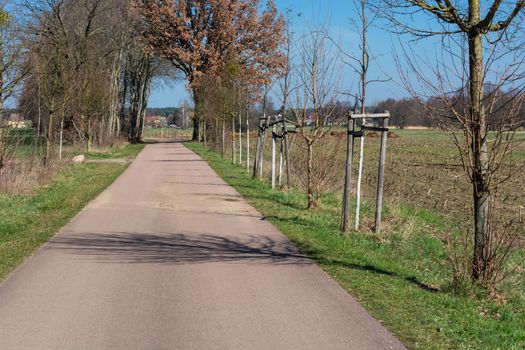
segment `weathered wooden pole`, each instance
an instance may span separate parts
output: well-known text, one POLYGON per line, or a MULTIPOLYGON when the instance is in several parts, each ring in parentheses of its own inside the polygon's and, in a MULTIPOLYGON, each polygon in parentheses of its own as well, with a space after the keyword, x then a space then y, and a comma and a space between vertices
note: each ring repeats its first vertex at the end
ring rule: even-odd
POLYGON ((64 121, 64 117, 62 117, 60 125, 59 145, 59 159, 62 159, 63 147, 63 139, 64 121))
POLYGON ((282 186, 283 168, 283 163, 284 143, 284 139, 282 136, 280 139, 279 156, 278 175, 278 186, 280 187, 282 186))
POLYGON ((281 133, 280 138, 279 159, 278 184, 280 188, 281 186, 282 188, 283 169, 284 157, 284 150, 285 130, 284 117, 282 117, 281 133))
POLYGON ((249 114, 247 111, 246 118, 246 170, 249 174, 250 168, 250 137, 249 118, 249 114))
POLYGON ((264 155, 265 146, 266 140, 266 133, 269 126, 268 119, 266 115, 267 114, 264 114, 263 121, 263 126, 261 134, 261 141, 259 147, 258 162, 259 160, 258 169, 258 173, 259 179, 262 179, 263 175, 264 155))
POLYGON ((232 163, 235 164, 236 164, 236 133, 235 122, 235 118, 233 114, 232 117, 232 157, 232 163))
POLYGON ((283 132, 284 148, 285 161, 286 171, 286 187, 289 188, 290 186, 290 177, 289 156, 289 147, 288 132, 285 119, 283 117, 283 124, 284 134, 283 132))
MULTIPOLYGON (((356 181, 356 206, 355 210, 354 231, 359 229, 360 218, 361 198, 361 186, 363 169, 364 155, 364 147, 365 135, 364 131, 360 138, 360 146, 358 164, 358 173, 356 181)), ((366 120, 364 117, 361 121, 361 128, 365 125, 366 120)))
POLYGON ((272 149, 271 170, 271 184, 273 190, 275 188, 276 178, 276 129, 275 122, 272 127, 272 149))
POLYGON ((347 142, 346 159, 345 178, 343 196, 342 211, 341 226, 340 228, 342 232, 348 232, 349 220, 350 202, 351 182, 351 178, 353 155, 354 141, 353 136, 355 125, 355 121, 349 115, 347 125, 347 142))
POLYGON ((378 174, 377 192, 376 199, 375 225, 374 229, 375 233, 379 233, 380 229, 382 210, 383 197, 384 181, 384 176, 386 156, 386 152, 388 133, 388 118, 383 118, 382 124, 381 139, 381 144, 379 165, 378 174))
POLYGON ((242 165, 242 147, 243 149, 242 140, 242 119, 241 114, 239 109, 238 119, 239 121, 239 129, 238 127, 239 133, 239 165, 242 165))
POLYGON ((256 146, 254 154, 254 162, 252 178, 257 178, 258 174, 259 162, 258 155, 259 157, 259 149, 261 141, 262 125, 262 121, 263 120, 259 119, 257 134, 256 146))

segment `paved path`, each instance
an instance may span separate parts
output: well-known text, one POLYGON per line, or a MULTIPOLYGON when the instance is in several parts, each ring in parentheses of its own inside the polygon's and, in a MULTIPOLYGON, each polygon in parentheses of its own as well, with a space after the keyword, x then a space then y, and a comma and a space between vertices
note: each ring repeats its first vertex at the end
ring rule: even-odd
POLYGON ((0 349, 237 349, 403 349, 402 345, 320 269, 299 253, 292 244, 211 170, 207 164, 180 143, 148 145, 122 176, 4 283, 0 287, 0 349))

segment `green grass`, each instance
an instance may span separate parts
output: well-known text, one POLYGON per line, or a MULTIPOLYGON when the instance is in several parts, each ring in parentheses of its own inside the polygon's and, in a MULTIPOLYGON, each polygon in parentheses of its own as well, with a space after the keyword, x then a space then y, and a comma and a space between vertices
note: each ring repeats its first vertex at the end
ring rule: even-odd
MULTIPOLYGON (((450 291, 451 273, 446 263, 447 251, 443 244, 432 232, 439 230, 451 230, 452 226, 442 220, 440 216, 432 212, 408 207, 389 207, 385 216, 386 231, 379 236, 368 233, 354 233, 348 236, 338 233, 340 203, 336 195, 328 195, 319 211, 305 211, 306 201, 304 195, 293 190, 285 193, 271 189, 267 183, 253 180, 243 170, 215 153, 204 150, 200 144, 186 143, 188 147, 204 158, 221 177, 235 188, 271 222, 312 258, 409 348, 438 349, 525 349, 525 305, 523 288, 509 294, 504 303, 483 296, 482 292, 475 296, 457 295, 450 291)), ((372 215, 372 210, 365 205, 365 214, 372 215)))
MULTIPOLYGON (((94 164, 68 165, 61 171, 48 186, 39 189, 31 195, 24 195, 10 196, 0 193, 0 282, 12 271, 67 223, 93 199, 113 182, 126 168, 127 164, 107 164, 94 164)), ((129 155, 136 154, 142 149, 143 145, 129 146, 123 149, 109 152, 107 157, 119 157, 123 154, 129 155)))
POLYGON ((128 145, 121 147, 117 147, 109 149, 104 149, 100 151, 95 151, 86 153, 86 159, 114 159, 133 158, 137 156, 144 147, 144 144, 135 144, 133 145, 128 145))

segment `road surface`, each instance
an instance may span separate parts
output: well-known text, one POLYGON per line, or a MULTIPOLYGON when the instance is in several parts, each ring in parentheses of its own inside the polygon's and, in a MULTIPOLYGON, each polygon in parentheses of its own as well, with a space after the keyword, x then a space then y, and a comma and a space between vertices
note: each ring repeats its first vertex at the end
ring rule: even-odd
POLYGON ((0 286, 0 349, 244 349, 361 349, 403 349, 402 344, 391 335, 324 272, 304 256, 233 189, 217 176, 207 164, 180 143, 149 144, 120 178, 94 201, 0 286))

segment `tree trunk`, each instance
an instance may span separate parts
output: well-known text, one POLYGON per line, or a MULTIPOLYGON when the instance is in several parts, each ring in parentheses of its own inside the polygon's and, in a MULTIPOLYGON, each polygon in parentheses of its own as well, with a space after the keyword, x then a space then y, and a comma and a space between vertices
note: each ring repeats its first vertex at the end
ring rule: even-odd
MULTIPOLYGON (((367 42, 367 27, 366 4, 366 0, 362 0, 361 3, 362 37, 361 50, 362 50, 361 67, 361 114, 366 114, 367 80, 368 61, 367 42)), ((360 145, 358 163, 358 173, 356 181, 356 201, 354 225, 354 230, 358 231, 360 222, 361 200, 361 187, 363 170, 364 154, 365 134, 364 132, 360 139, 360 145)), ((366 121, 363 117, 361 126, 364 127, 366 121)))
POLYGON ((307 193, 308 205, 308 209, 313 209, 318 206, 314 196, 312 181, 313 167, 313 145, 310 143, 308 143, 307 166, 307 193))
POLYGON ((49 114, 48 127, 46 135, 46 141, 45 148, 44 157, 43 161, 44 165, 48 165, 48 163, 50 158, 51 146, 51 142, 53 131, 52 132, 53 126, 54 113, 53 106, 53 102, 51 105, 51 109, 49 114))
POLYGON ((263 129, 261 135, 261 141, 259 146, 258 165, 258 175, 259 179, 262 179, 263 174, 264 158, 264 154, 266 139, 266 134, 267 130, 269 127, 269 119, 264 114, 264 124, 263 129))
POLYGON ((64 122, 64 116, 62 115, 60 126, 60 130, 59 145, 59 159, 62 159, 63 147, 63 140, 64 122))
POLYGON ((87 122, 87 152, 90 152, 92 148, 92 138, 91 125, 91 121, 88 117, 87 122))
POLYGON ((203 136, 204 148, 207 149, 207 123, 205 122, 201 123, 203 124, 203 136))
MULTIPOLYGON (((483 83, 484 79, 482 49, 483 43, 482 33, 475 27, 469 34, 468 40, 469 46, 470 99, 471 127, 472 136, 471 145, 473 160, 473 171, 472 175, 474 216, 474 247, 472 277, 478 281, 483 278, 486 268, 490 235, 490 224, 489 220, 490 196, 487 180, 489 161, 487 146, 487 125, 485 111, 483 105, 483 83)), ((480 7, 479 0, 469 0, 470 23, 478 23, 480 19, 480 7)))
POLYGON ((193 131, 192 140, 192 141, 196 141, 200 142, 201 140, 200 129, 200 122, 202 107, 202 102, 199 90, 196 88, 193 89, 194 105, 193 131))
POLYGON ((126 115, 126 104, 128 92, 130 87, 129 84, 129 72, 127 68, 123 72, 122 82, 119 93, 119 100, 120 105, 119 118, 119 127, 117 128, 119 136, 126 130, 124 130, 126 115))
POLYGON ((355 122, 355 120, 352 120, 349 115, 347 122, 347 133, 346 152, 345 171, 345 175, 342 205, 341 232, 348 232, 349 226, 350 200, 352 167, 354 148, 354 141, 353 137, 355 122))

